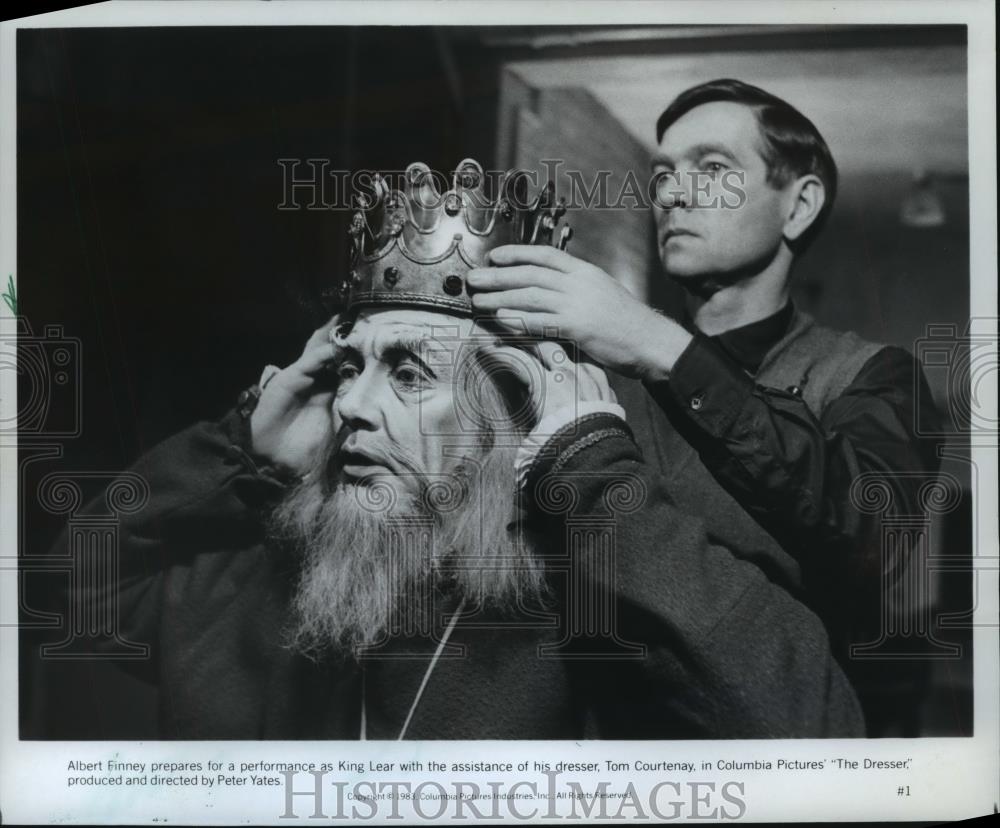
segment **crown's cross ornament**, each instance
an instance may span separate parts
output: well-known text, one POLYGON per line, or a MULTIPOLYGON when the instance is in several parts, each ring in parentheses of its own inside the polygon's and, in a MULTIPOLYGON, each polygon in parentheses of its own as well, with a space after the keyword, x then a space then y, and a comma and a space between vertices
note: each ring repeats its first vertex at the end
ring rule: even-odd
MULTIPOLYGON (((501 175, 494 199, 487 196, 483 168, 472 159, 464 159, 456 169, 450 190, 441 194, 427 165, 412 163, 405 172, 403 192, 391 189, 382 177, 373 177, 372 194, 355 196, 355 210, 348 230, 350 242, 348 275, 339 286, 341 304, 350 309, 368 306, 402 305, 433 308, 460 315, 474 315, 466 279, 469 269, 485 266, 488 251, 505 244, 553 244, 554 234, 567 209, 563 200, 556 201, 551 180, 532 201, 527 200, 528 172, 514 171, 501 175)), ((563 250, 573 233, 564 225, 556 245, 563 250)))

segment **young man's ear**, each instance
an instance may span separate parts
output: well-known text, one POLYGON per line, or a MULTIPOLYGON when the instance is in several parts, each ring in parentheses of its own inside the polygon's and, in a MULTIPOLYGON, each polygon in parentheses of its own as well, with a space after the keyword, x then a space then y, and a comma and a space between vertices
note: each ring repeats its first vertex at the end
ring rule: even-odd
POLYGON ((817 218, 825 202, 825 188, 822 182, 817 176, 810 174, 800 178, 792 185, 790 209, 783 230, 783 235, 788 242, 795 242, 817 218))

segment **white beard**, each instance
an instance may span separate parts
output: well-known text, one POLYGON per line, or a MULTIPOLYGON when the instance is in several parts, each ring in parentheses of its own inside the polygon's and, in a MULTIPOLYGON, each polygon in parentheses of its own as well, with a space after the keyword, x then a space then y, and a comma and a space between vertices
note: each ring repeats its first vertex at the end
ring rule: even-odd
POLYGON ((438 566, 457 554, 488 560, 501 556, 512 563, 502 568, 459 568, 453 573, 464 596, 507 612, 544 595, 543 573, 526 538, 516 539, 508 526, 514 491, 513 461, 507 449, 492 449, 473 469, 476 473, 461 486, 449 485, 453 493, 461 488, 457 507, 440 509, 441 486, 431 486, 422 497, 400 495, 390 511, 375 503, 386 485, 338 485, 331 491, 320 468, 289 494, 272 515, 271 528, 278 540, 291 544, 301 557, 301 571, 293 600, 289 647, 316 660, 329 651, 353 652, 398 633, 427 634, 433 622, 433 602, 429 597, 438 566))

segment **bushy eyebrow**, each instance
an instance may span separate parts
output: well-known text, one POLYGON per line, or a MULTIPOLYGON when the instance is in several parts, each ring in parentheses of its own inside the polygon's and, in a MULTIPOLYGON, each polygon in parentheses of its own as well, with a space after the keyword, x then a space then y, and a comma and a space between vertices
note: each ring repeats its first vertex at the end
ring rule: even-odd
POLYGON ((434 341, 428 336, 409 331, 385 333, 382 337, 375 336, 375 358, 382 359, 386 353, 401 352, 407 353, 415 357, 426 348, 428 342, 434 341))
POLYGON ((411 359, 415 362, 433 379, 438 379, 437 374, 418 354, 417 349, 411 347, 407 347, 405 343, 398 342, 396 343, 388 343, 382 348, 380 353, 377 358, 381 361, 392 363, 396 363, 401 359, 411 359))
MULTIPOLYGON (((376 336, 373 345, 373 355, 376 360, 386 362, 395 362, 402 358, 410 358, 433 378, 437 379, 442 366, 438 365, 436 370, 421 357, 420 353, 427 350, 428 345, 435 345, 433 337, 409 331, 393 331, 376 336)), ((354 344, 345 344, 338 347, 335 360, 338 364, 348 359, 363 360, 362 351, 354 344)), ((450 373, 449 369, 444 373, 450 373)))
MULTIPOLYGON (((738 159, 730 148, 722 144, 708 142, 696 144, 690 147, 684 152, 684 157, 691 160, 697 159, 709 154, 719 154, 724 156, 735 163, 740 163, 738 159)), ((665 153, 657 152, 651 157, 651 167, 662 166, 672 167, 676 161, 665 153)))

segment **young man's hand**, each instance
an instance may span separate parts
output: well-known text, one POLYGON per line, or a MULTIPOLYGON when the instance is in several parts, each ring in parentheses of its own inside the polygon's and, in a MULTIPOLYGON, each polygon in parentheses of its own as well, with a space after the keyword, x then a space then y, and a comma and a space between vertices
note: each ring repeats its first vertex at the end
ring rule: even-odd
POLYGON ((604 271, 553 247, 538 245, 506 245, 490 251, 489 260, 494 266, 470 270, 467 283, 473 288, 472 303, 477 311, 496 312, 500 324, 507 312, 526 325, 529 333, 538 336, 555 336, 575 343, 592 358, 606 367, 624 375, 644 379, 659 379, 666 376, 692 337, 679 324, 648 307, 604 271))
POLYGON ((325 375, 335 354, 335 347, 328 336, 338 321, 336 316, 311 335, 299 359, 288 367, 278 371, 264 384, 258 404, 251 416, 253 451, 273 463, 301 475, 308 471, 316 455, 329 436, 332 428, 332 407, 335 391, 334 384, 325 375))

